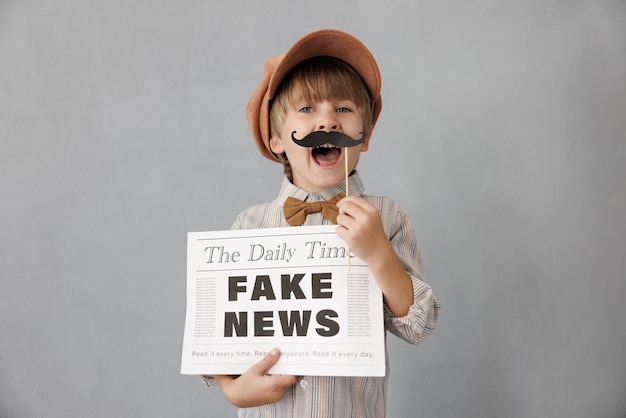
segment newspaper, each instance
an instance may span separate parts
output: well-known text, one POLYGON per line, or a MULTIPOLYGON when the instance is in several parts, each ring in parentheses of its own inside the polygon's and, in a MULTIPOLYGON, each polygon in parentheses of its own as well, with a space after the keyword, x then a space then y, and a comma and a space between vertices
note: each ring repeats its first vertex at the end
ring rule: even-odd
POLYGON ((281 358, 268 373, 276 374, 343 376, 385 376, 385 357, 382 295, 365 263, 353 254, 335 232, 336 226, 308 226, 269 229, 192 232, 188 233, 187 268, 187 306, 181 365, 181 374, 241 374, 275 347, 281 350, 281 358))

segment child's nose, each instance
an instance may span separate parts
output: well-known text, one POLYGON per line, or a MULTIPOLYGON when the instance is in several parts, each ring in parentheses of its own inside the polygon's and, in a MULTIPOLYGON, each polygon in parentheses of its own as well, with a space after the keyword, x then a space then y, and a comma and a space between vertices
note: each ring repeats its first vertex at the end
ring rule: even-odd
POLYGON ((338 130, 339 124, 334 112, 324 112, 319 116, 321 116, 318 124, 317 130, 322 131, 329 131, 338 130))

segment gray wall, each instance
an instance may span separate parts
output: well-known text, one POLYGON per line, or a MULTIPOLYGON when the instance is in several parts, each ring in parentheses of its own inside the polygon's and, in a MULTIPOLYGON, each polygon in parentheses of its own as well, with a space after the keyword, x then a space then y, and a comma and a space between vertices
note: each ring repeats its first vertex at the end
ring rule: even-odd
POLYGON ((622 1, 426 1, 366 2, 354 0, 227 2, 157 0, 57 1, 2 0, 0 8, 0 417, 222 417, 236 414, 216 389, 206 389, 197 378, 179 375, 185 304, 185 232, 229 228, 237 212, 253 203, 273 199, 281 181, 280 166, 260 158, 248 135, 243 108, 260 76, 263 59, 286 49, 298 36, 321 27, 337 27, 355 34, 371 48, 383 71, 383 113, 360 167, 368 193, 388 195, 403 203, 414 219, 428 277, 444 304, 440 325, 430 340, 416 348, 389 337, 392 365, 388 417, 550 418, 626 417, 626 196, 626 3, 622 1))

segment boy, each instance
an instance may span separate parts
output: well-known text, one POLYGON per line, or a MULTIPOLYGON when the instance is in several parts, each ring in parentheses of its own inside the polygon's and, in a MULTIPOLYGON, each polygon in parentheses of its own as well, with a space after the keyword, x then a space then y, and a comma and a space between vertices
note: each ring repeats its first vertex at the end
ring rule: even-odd
MULTIPOLYGON (((430 335, 437 321, 439 303, 430 286, 421 280, 421 262, 409 216, 400 206, 388 198, 362 195, 363 185, 355 169, 360 152, 367 151, 373 127, 381 110, 381 79, 375 59, 362 43, 347 33, 334 30, 320 30, 304 36, 283 55, 270 58, 265 64, 263 78, 247 105, 247 117, 251 133, 262 155, 284 165, 285 177, 278 198, 271 202, 254 206, 240 213, 232 229, 266 228, 299 225, 337 224, 337 233, 357 256, 367 263, 384 297, 386 329, 410 343, 418 344, 430 335), (316 203, 309 210, 296 200, 316 203), (351 174, 346 185, 346 172, 351 174), (342 195, 349 189, 349 197, 342 195)), ((219 385, 226 398, 234 405, 240 407, 239 417, 384 417, 387 377, 339 377, 317 376, 303 377, 299 386, 295 376, 265 374, 279 359, 279 351, 275 349, 241 376, 203 376, 208 385, 219 385)))

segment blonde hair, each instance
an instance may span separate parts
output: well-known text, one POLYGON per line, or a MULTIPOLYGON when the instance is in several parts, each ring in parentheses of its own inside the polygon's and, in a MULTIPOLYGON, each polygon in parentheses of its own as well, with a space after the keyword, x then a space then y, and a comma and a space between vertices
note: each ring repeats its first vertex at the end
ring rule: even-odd
MULTIPOLYGON (((316 101, 328 99, 348 99, 356 103, 357 110, 361 115, 363 126, 363 134, 369 137, 372 121, 372 103, 364 82, 357 72, 350 65, 339 59, 331 57, 316 57, 302 62, 295 67, 291 71, 283 80, 270 104, 269 116, 270 122, 270 136, 280 136, 280 131, 288 109, 292 107, 297 100, 316 101)), ((277 156, 284 165, 285 175, 292 181, 291 167, 285 153, 277 156)))

